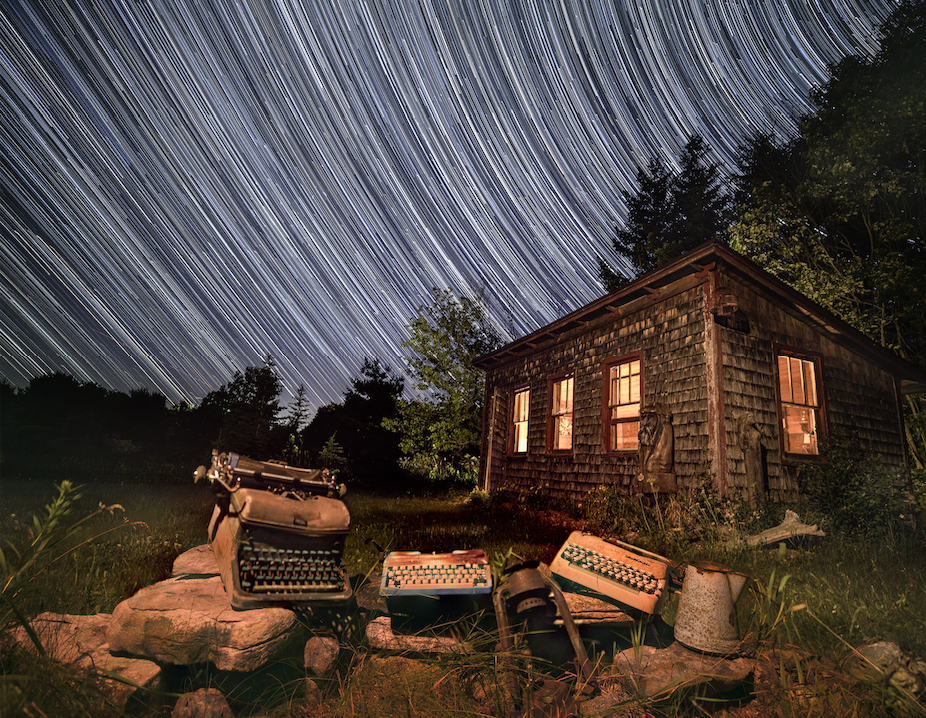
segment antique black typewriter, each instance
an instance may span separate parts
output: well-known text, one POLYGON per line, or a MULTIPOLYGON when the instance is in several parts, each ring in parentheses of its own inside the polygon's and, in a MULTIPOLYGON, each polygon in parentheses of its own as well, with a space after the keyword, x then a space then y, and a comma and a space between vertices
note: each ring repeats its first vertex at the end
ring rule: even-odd
POLYGON ((607 541, 591 534, 575 531, 568 537, 551 564, 552 579, 566 592, 589 595, 634 612, 638 615, 649 616, 659 612, 668 594, 667 585, 674 564, 669 559, 620 541, 607 541))
POLYGON ((349 510, 340 499, 344 493, 344 485, 337 485, 325 470, 293 468, 282 463, 257 461, 231 453, 214 452, 211 468, 198 468, 195 477, 209 479, 217 495, 216 504, 209 526, 209 538, 231 606, 243 609, 270 605, 339 604, 351 599, 352 590, 342 559, 350 522, 349 510))
POLYGON ((441 620, 449 620, 459 615, 485 610, 491 603, 493 580, 490 564, 483 550, 474 549, 440 553, 423 553, 419 551, 396 551, 388 553, 384 560, 379 594, 384 597, 391 615, 402 623, 432 624, 441 620))

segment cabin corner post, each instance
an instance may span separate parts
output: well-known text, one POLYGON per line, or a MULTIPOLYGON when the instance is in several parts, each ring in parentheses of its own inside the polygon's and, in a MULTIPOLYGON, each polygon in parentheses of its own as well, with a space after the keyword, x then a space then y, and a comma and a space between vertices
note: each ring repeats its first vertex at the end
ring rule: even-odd
POLYGON ((728 493, 728 479, 727 464, 722 345, 721 326, 715 322, 713 310, 716 301, 718 286, 718 270, 709 271, 707 281, 703 284, 704 298, 703 310, 704 326, 704 352, 707 405, 708 458, 711 468, 714 489, 718 496, 725 497, 728 493))
POLYGON ((482 471, 478 485, 481 490, 489 493, 493 490, 492 481, 493 459, 495 450, 498 414, 497 409, 499 401, 499 387, 490 388, 487 382, 484 396, 483 413, 484 440, 482 449, 483 455, 480 462, 482 471))

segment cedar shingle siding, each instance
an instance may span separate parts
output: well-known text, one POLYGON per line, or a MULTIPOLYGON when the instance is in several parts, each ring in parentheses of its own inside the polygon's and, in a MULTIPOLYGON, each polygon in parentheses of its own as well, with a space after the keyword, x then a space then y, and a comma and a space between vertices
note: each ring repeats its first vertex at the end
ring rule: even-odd
POLYGON ((633 354, 641 360, 643 409, 661 404, 670 412, 674 433, 674 478, 679 491, 695 489, 707 479, 721 492, 747 492, 750 483, 747 456, 739 438, 742 425, 747 422, 761 444, 764 488, 776 499, 796 494, 795 462, 783 459, 780 440, 776 347, 807 351, 818 357, 823 368, 818 387, 823 400, 823 431, 856 432, 891 467, 905 466, 905 446, 898 402, 901 382, 910 390, 923 390, 926 374, 894 357, 739 256, 717 245, 707 245, 554 323, 479 360, 487 375, 480 479, 482 487, 543 487, 546 492, 580 498, 599 486, 613 486, 629 491, 641 491, 639 452, 607 452, 603 426, 603 362, 633 354), (575 374, 572 452, 548 451, 549 381, 571 372, 575 374), (528 453, 511 455, 510 437, 514 392, 530 387, 528 453), (737 310, 730 315, 717 297, 734 295, 737 310))

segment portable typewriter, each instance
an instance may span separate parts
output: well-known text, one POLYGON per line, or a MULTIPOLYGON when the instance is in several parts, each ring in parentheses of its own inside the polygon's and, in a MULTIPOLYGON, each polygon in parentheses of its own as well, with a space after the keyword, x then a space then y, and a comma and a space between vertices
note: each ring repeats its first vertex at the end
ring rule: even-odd
POLYGON ((432 623, 466 613, 474 613, 490 606, 493 584, 491 568, 484 551, 475 549, 440 553, 424 553, 417 551, 396 551, 388 553, 384 560, 380 591, 381 596, 385 597, 390 614, 403 623, 432 623))
POLYGON ((336 485, 326 470, 292 468, 282 463, 256 461, 236 454, 213 452, 211 469, 199 468, 195 477, 209 479, 217 495, 216 504, 209 526, 209 537, 231 605, 243 609, 270 605, 341 604, 350 599, 352 590, 342 559, 350 522, 348 509, 340 499, 345 492, 343 485, 336 485))
POLYGON ((593 596, 618 606, 623 610, 629 609, 638 615, 650 616, 659 612, 669 592, 667 586, 670 570, 675 565, 669 559, 619 541, 607 541, 591 534, 574 531, 558 551, 551 565, 552 577, 564 591, 593 596))

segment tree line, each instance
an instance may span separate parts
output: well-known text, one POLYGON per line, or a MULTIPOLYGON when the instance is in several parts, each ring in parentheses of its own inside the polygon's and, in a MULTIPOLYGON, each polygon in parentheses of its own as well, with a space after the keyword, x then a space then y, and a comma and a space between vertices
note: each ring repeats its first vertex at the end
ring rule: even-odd
POLYGON ((473 365, 474 358, 499 346, 500 340, 479 297, 458 297, 448 290, 433 289, 433 304, 419 306, 419 315, 408 325, 409 337, 403 344, 414 353, 406 369, 420 398, 405 397, 405 380, 376 358, 367 358, 339 401, 320 406, 313 416, 302 385, 288 408, 281 405, 283 385, 272 356, 264 357, 263 364, 237 371, 227 383, 208 393, 197 406, 168 405, 165 396, 142 388, 123 394, 59 372, 35 377, 21 390, 0 382, 0 474, 6 479, 74 479, 80 481, 187 481, 194 467, 206 460, 213 448, 261 459, 282 460, 294 466, 331 469, 340 479, 380 489, 404 489, 423 481, 475 483, 481 436, 482 375, 473 365))

